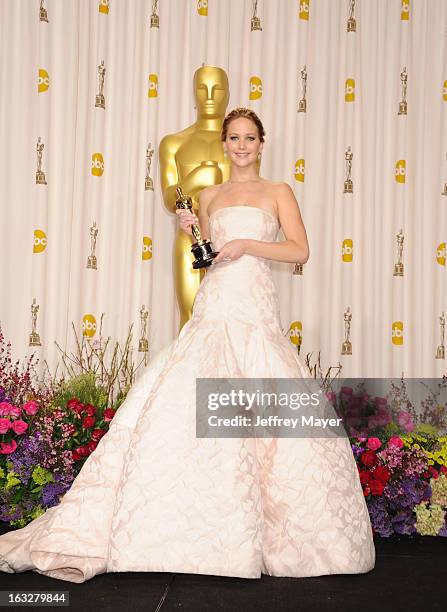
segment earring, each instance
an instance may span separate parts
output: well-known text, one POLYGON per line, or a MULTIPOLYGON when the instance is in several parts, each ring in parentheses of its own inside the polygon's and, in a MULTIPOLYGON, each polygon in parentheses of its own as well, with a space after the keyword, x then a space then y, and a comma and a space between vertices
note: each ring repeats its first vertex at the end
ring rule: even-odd
POLYGON ((258 156, 258 159, 261 159, 261 154, 259 151, 257 158, 258 156))
POLYGON ((227 152, 224 148, 224 150, 223 154, 226 159, 227 156, 227 152))

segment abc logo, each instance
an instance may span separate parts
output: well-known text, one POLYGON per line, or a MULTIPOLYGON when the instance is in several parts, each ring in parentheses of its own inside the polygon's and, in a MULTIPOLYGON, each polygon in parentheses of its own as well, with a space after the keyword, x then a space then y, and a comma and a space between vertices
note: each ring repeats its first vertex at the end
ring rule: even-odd
POLYGON ((353 102, 355 99, 355 79, 349 78, 347 78, 345 84, 345 101, 348 102, 353 102))
POLYGON ((406 161, 404 160, 399 160, 396 162, 395 173, 395 178, 398 183, 405 183, 406 175, 406 161))
POLYGON ((109 0, 99 0, 99 12, 103 13, 108 14, 109 10, 109 0))
POLYGON ((396 345, 402 345, 403 343, 403 322, 401 321, 396 321, 392 323, 392 343, 396 345))
POLYGON ((301 321, 295 321, 291 323, 289 333, 289 338, 292 344, 296 346, 300 346, 302 342, 302 325, 301 321))
POLYGON ((443 100, 446 101, 447 101, 447 80, 444 81, 443 90, 443 100))
POLYGON ((143 260, 148 260, 152 258, 152 240, 151 238, 147 236, 143 236, 143 240, 142 257, 143 260))
POLYGON ((35 229, 34 232, 34 244, 33 251, 34 253, 38 253, 42 252, 46 249, 47 243, 47 237, 44 231, 39 229, 35 229))
POLYGON ((104 171, 104 164, 103 155, 100 153, 95 153, 92 155, 91 170, 92 174, 95 176, 102 176, 102 175, 104 171))
POLYGON ((197 10, 198 14, 203 16, 207 16, 208 12, 208 0, 198 0, 197 5, 197 10))
POLYGON ((447 265, 446 264, 446 254, 447 256, 446 248, 446 244, 445 242, 438 244, 436 258, 438 263, 443 266, 447 265))
POLYGON ((263 93, 262 88, 262 80, 258 77, 253 75, 250 79, 250 90, 249 99, 253 100, 261 98, 263 93))
POLYGON ((148 78, 149 82, 148 97, 150 98, 154 98, 158 96, 158 78, 157 74, 153 74, 151 73, 148 78))
POLYGON ((299 5, 299 18, 304 20, 308 20, 309 18, 309 6, 310 0, 300 0, 299 5))
POLYGON ((86 314, 83 318, 82 327, 83 331, 83 335, 90 338, 94 336, 95 335, 97 326, 95 317, 91 314, 86 314))
POLYGON ((409 12, 410 10, 409 6, 410 2, 409 0, 402 0, 402 7, 401 16, 401 20, 409 20, 409 12))
POLYGON ((343 240, 342 247, 342 258, 343 262, 352 262, 353 260, 353 243, 352 239, 348 238, 347 238, 343 240))
POLYGON ((295 164, 295 170, 294 174, 297 181, 304 182, 305 174, 305 160, 303 159, 298 159, 295 164))
POLYGON ((49 79, 49 75, 47 71, 41 68, 40 67, 38 74, 38 92, 44 92, 48 90, 50 82, 49 79))

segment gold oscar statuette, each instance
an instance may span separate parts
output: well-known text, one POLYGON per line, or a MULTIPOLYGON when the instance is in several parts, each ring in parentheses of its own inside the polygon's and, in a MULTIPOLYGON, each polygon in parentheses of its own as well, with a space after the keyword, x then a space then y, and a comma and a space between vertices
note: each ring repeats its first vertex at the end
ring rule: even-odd
POLYGON ((105 109, 105 97, 103 93, 104 85, 104 80, 106 71, 103 59, 101 63, 98 67, 98 71, 99 89, 97 95, 96 93, 96 98, 95 107, 97 107, 105 109))
MULTIPOLYGON (((191 251, 195 259, 192 265, 194 269, 198 269, 210 266, 212 264, 212 260, 217 256, 218 252, 214 252, 210 241, 202 238, 199 226, 195 224, 192 224, 192 233, 196 241, 191 247, 191 251)), ((183 194, 181 187, 177 187, 177 191, 178 197, 176 201, 176 209, 186 209, 191 212, 193 207, 192 200, 189 196, 183 194)), ((215 162, 202 162, 205 164, 211 164, 215 162)))
POLYGON ((44 0, 40 0, 40 4, 39 15, 40 21, 43 21, 48 23, 48 15, 47 10, 44 6, 44 0))
POLYGON ((350 0, 349 3, 349 14, 347 22, 347 32, 356 32, 356 19, 354 18, 355 0, 350 0))
POLYGON ((157 8, 158 0, 153 0, 152 5, 152 10, 150 22, 150 27, 153 28, 159 28, 159 16, 157 13, 157 8))
POLYGON ((139 342, 138 351, 148 353, 148 340, 146 337, 146 333, 148 314, 149 314, 144 304, 143 303, 140 313, 140 337, 139 342))
POLYGON ((440 359, 444 360, 445 358, 445 312, 443 311, 439 319, 440 323, 440 344, 437 348, 436 357, 436 359, 440 359))
POLYGON ((145 186, 145 190, 149 190, 154 191, 153 180, 150 176, 151 160, 155 149, 151 149, 151 143, 149 143, 146 152, 146 169, 145 186))
POLYGON ((42 170, 42 157, 43 153, 44 145, 41 141, 41 139, 39 136, 37 143, 37 163, 36 180, 36 184, 42 184, 47 185, 45 174, 42 170))
POLYGON ((91 254, 88 256, 87 261, 86 268, 91 269, 97 269, 97 258, 95 254, 96 244, 96 239, 98 232, 97 225, 96 227, 96 220, 90 228, 91 246, 91 254))
MULTIPOLYGON (((229 100, 229 86, 227 73, 220 67, 203 65, 194 72, 193 83, 194 97, 197 117, 194 123, 175 133, 165 135, 159 145, 158 156, 163 203, 167 211, 174 214, 176 209, 177 186, 192 198, 194 212, 198 213, 200 192, 206 187, 220 184, 229 179, 231 162, 224 154, 221 138, 221 130, 229 100), (202 163, 209 161, 214 163, 202 163)), ((185 232, 177 225, 173 250, 173 260, 175 292, 180 314, 179 330, 190 319, 195 296, 207 268, 194 269, 191 264, 191 254, 190 250, 193 238, 190 234, 185 232)), ((183 85, 179 81, 178 85, 179 91, 183 85)))
POLYGON ((306 64, 300 72, 301 83, 302 91, 302 96, 299 102, 298 108, 298 112, 307 112, 307 102, 306 98, 307 84, 307 73, 306 64))
POLYGON ((405 66, 400 74, 401 81, 402 97, 401 101, 399 102, 399 106, 398 115, 407 115, 407 103, 406 99, 407 89, 407 73, 405 66))
POLYGON ((258 0, 253 0, 253 14, 251 20, 251 31, 262 30, 261 21, 259 17, 257 15, 257 8, 258 0))
POLYGON ((37 317, 37 313, 39 309, 39 305, 36 304, 36 298, 33 298, 33 302, 31 306, 32 322, 32 330, 29 336, 29 346, 41 346, 41 342, 39 333, 36 330, 37 317))
POLYGON ((400 233, 396 235, 397 247, 397 261, 394 266, 394 272, 393 276, 398 276, 402 277, 404 274, 404 265, 402 260, 403 256, 404 234, 401 228, 400 233))
POLYGON ((352 164, 353 155, 351 151, 350 145, 345 152, 346 170, 346 178, 344 182, 344 193, 353 193, 353 182, 351 178, 352 164))
POLYGON ((352 344, 349 339, 350 333, 352 314, 349 306, 344 313, 345 335, 345 339, 342 344, 342 348, 341 355, 352 355, 352 344))
POLYGON ((298 262, 297 261, 294 265, 293 271, 292 274, 295 275, 303 275, 303 264, 298 262))

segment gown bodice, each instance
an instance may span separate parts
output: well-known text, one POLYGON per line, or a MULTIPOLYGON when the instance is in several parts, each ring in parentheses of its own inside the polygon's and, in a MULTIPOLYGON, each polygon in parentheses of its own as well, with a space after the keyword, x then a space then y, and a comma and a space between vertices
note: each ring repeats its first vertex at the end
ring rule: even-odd
MULTIPOLYGON (((197 292, 193 307, 193 318, 197 321, 227 320, 232 326, 239 321, 245 325, 249 322, 256 326, 260 325, 280 327, 279 301, 271 269, 271 260, 262 257, 245 254, 238 259, 226 262, 222 261, 209 266, 197 292)), ((219 208, 210 215, 210 235, 213 248, 217 252, 229 241, 236 239, 249 239, 272 242, 276 241, 279 227, 279 222, 272 212, 250 205, 232 205, 227 207, 219 208)))

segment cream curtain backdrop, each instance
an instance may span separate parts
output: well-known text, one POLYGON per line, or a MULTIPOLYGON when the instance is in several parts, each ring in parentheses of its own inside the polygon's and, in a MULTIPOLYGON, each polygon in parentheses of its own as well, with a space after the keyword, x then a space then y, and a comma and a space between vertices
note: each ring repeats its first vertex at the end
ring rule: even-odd
POLYGON ((284 331, 302 324, 301 354, 321 351, 323 366, 343 364, 343 376, 439 376, 446 371, 446 361, 434 358, 441 339, 440 315, 447 310, 447 291, 445 259, 447 192, 447 2, 443 0, 356 0, 354 8, 356 32, 347 32, 350 0, 259 0, 256 8, 263 30, 250 31, 254 2, 247 0, 162 0, 156 6, 160 28, 150 27, 152 0, 1 0, 0 106, 2 127, 0 140, 1 194, 1 325, 17 359, 34 351, 54 369, 61 356, 54 341, 69 351, 74 349, 73 322, 81 335, 85 314, 94 316, 97 327, 104 312, 103 336, 123 342, 133 321, 134 360, 139 361, 140 309, 144 303, 149 312, 148 335, 151 356, 177 335, 179 317, 173 288, 172 249, 177 219, 164 208, 159 182, 158 145, 163 136, 183 129, 196 120, 192 83, 194 71, 203 64, 222 66, 230 77, 230 108, 245 104, 260 114, 267 132, 261 169, 264 178, 287 181, 295 191, 308 233, 311 255, 301 275, 292 275, 293 265, 273 264, 280 297, 284 331), (345 333, 343 313, 349 305, 352 316, 350 335, 352 355, 340 355, 345 333), (90 226, 97 222, 97 270, 85 267, 91 250, 90 226), (105 110, 95 106, 99 66, 104 59, 105 110), (150 142, 154 151, 151 170, 155 191, 145 191, 146 150, 150 142), (35 297, 38 308, 36 326, 42 346, 28 347, 32 326, 31 305, 35 297), (397 255, 396 235, 402 228, 404 276, 393 276, 397 255), (405 66, 408 76, 408 113, 397 115, 402 97, 401 74, 405 66), (347 147, 351 146, 353 193, 344 193, 347 147), (302 93, 301 70, 307 66, 307 112, 296 112, 302 93), (38 137, 43 145, 41 168, 47 184, 36 184, 38 137), (48 22, 39 19, 40 4, 48 14, 48 22), (104 163, 95 162, 92 174, 92 157, 100 153, 104 163))

